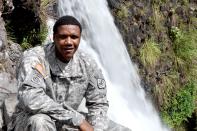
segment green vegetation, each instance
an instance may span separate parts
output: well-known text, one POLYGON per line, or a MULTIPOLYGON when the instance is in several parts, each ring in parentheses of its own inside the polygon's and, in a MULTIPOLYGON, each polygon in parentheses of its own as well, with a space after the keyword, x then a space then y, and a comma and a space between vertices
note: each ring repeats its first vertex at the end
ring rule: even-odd
MULTIPOLYGON (((24 31, 29 33, 25 34, 22 32, 16 32, 16 31, 13 33, 14 32, 8 33, 8 38, 20 44, 23 50, 25 50, 32 47, 37 45, 41 45, 45 40, 47 36, 48 31, 46 26, 45 25, 41 25, 41 27, 39 29, 33 28, 29 30, 27 29, 24 31), (19 33, 20 35, 20 37, 16 37, 18 36, 19 33)), ((8 32, 10 32, 9 29, 8 32)))
MULTIPOLYGON (((193 112, 197 109, 196 103, 197 97, 197 31, 192 29, 186 30, 182 30, 177 27, 171 27, 169 32, 169 36, 172 42, 171 46, 171 50, 165 51, 161 51, 159 45, 152 39, 147 40, 139 50, 140 55, 140 59, 142 63, 145 67, 148 72, 153 72, 156 66, 158 61, 161 62, 165 62, 165 64, 173 63, 170 69, 162 74, 161 74, 159 82, 157 82, 153 90, 154 94, 158 101, 158 104, 161 104, 160 109, 163 119, 169 126, 178 130, 182 125, 183 123, 187 121, 189 117, 191 117, 193 112)), ((150 80, 149 75, 147 79, 149 82, 150 80)), ((181 128, 182 131, 187 129, 181 128)), ((165 46, 164 44, 160 46, 165 46)))
POLYGON ((165 31, 165 27, 162 25, 164 25, 163 21, 164 23, 164 17, 162 13, 160 12, 159 8, 160 7, 154 4, 153 7, 153 16, 151 16, 151 23, 153 26, 156 32, 159 33, 165 31))
POLYGON ((127 1, 126 3, 126 1, 122 3, 122 5, 121 3, 119 8, 116 13, 116 14, 119 19, 124 20, 127 18, 128 18, 129 14, 129 9, 132 8, 132 2, 127 1))
POLYGON ((182 70, 181 73, 186 76, 187 81, 192 80, 197 80, 197 44, 197 31, 195 30, 184 31, 184 32, 179 29, 176 27, 172 27, 170 35, 172 39, 173 43, 173 48, 175 55, 175 60, 177 64, 178 68, 182 70))
POLYGON ((197 73, 197 31, 196 4, 194 1, 184 0, 180 1, 160 0, 152 0, 150 6, 146 3, 148 2, 140 1, 139 7, 135 2, 130 2, 126 1, 126 3, 130 3, 132 5, 121 4, 120 8, 111 10, 115 13, 119 26, 120 24, 121 33, 123 33, 124 39, 127 44, 128 50, 133 61, 139 63, 139 73, 146 84, 145 86, 152 90, 152 95, 157 106, 161 113, 164 120, 169 126, 173 128, 173 131, 190 131, 197 127, 187 128, 190 120, 197 122, 197 115, 195 115, 194 110, 197 110, 195 103, 197 103, 196 93, 197 73), (131 36, 134 31, 138 39, 131 36))
POLYGON ((41 0, 40 2, 41 2, 40 6, 40 10, 39 14, 40 12, 39 16, 42 22, 46 21, 47 17, 47 14, 46 13, 49 6, 55 2, 55 0, 41 0))
POLYGON ((47 34, 47 27, 45 23, 45 21, 41 21, 38 16, 35 20, 35 16, 34 12, 31 11, 33 10, 29 10, 22 8, 16 8, 14 12, 12 14, 10 18, 6 20, 6 29, 8 33, 8 38, 13 41, 20 44, 24 50, 31 47, 42 44, 46 38, 47 34))
POLYGON ((182 88, 172 97, 170 102, 167 104, 163 110, 162 115, 165 121, 168 124, 172 127, 180 126, 180 125, 183 121, 187 121, 187 117, 191 117, 191 116, 193 112, 196 107, 195 103, 197 90, 197 86, 196 83, 190 82, 192 83, 189 83, 182 88))
POLYGON ((168 78, 166 83, 163 83, 166 87, 167 90, 164 92, 163 101, 164 99, 163 105, 161 110, 162 112, 162 116, 165 122, 169 124, 172 127, 177 127, 181 125, 184 121, 187 121, 187 118, 192 116, 192 114, 197 107, 196 108, 197 90, 197 55, 197 30, 182 31, 177 27, 172 27, 170 31, 170 37, 173 43, 172 48, 173 46, 174 56, 174 64, 173 71, 179 73, 174 77, 175 79, 173 80, 168 78), (173 82, 176 81, 178 82, 173 82))
POLYGON ((32 46, 28 41, 26 38, 24 38, 21 44, 22 49, 25 50, 31 48, 32 46))
POLYGON ((140 51, 140 58, 144 66, 153 67, 154 67, 159 58, 161 54, 161 52, 159 48, 158 44, 157 44, 151 39, 149 40, 147 40, 141 48, 140 51))
POLYGON ((125 6, 121 6, 119 11, 117 12, 117 16, 121 19, 127 18, 128 16, 128 8, 125 6))

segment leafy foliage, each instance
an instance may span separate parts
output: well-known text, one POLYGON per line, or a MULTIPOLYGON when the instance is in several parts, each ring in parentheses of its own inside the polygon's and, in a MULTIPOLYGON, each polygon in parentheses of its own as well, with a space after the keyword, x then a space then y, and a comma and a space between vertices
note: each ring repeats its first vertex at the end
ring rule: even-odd
POLYGON ((171 101, 164 109, 162 113, 162 115, 166 123, 167 122, 171 127, 179 126, 182 122, 187 120, 188 119, 186 118, 191 116, 193 112, 196 107, 195 103, 197 90, 197 86, 196 83, 192 82, 191 82, 187 84, 187 85, 177 92, 177 94, 172 97, 171 101))
MULTIPOLYGON (((187 118, 190 117, 196 108, 195 102, 197 98, 197 47, 196 43, 197 43, 197 30, 182 31, 178 28, 177 27, 173 27, 170 31, 170 38, 172 39, 173 45, 172 44, 174 55, 174 68, 173 70, 178 73, 176 78, 177 82, 178 83, 168 84, 163 83, 165 84, 163 85, 170 85, 171 88, 167 87, 166 89, 167 89, 163 98, 166 101, 163 103, 162 110, 162 115, 166 123, 168 123, 171 127, 175 127, 180 126, 182 122, 187 121, 187 118), (174 87, 177 86, 178 88, 174 87), (169 95, 166 94, 171 94, 169 95)), ((168 81, 172 82, 172 79, 168 81)))
POLYGON ((189 80, 193 80, 197 81, 197 43, 197 31, 195 30, 190 30, 186 32, 180 31, 177 27, 173 27, 171 31, 171 37, 173 41, 173 49, 175 54, 175 58, 178 68, 181 69, 181 73, 186 76, 187 81, 189 80))
POLYGON ((197 37, 197 31, 193 30, 192 32, 192 30, 188 32, 181 32, 177 27, 173 27, 171 30, 171 37, 174 43, 173 44, 173 48, 176 56, 185 61, 190 62, 193 60, 197 59, 197 43, 196 45, 197 37))
POLYGON ((22 42, 20 43, 23 50, 25 50, 32 47, 36 45, 38 45, 42 44, 45 40, 47 36, 47 29, 46 27, 41 25, 41 28, 37 31, 34 29, 31 31, 30 32, 27 36, 24 36, 22 42))

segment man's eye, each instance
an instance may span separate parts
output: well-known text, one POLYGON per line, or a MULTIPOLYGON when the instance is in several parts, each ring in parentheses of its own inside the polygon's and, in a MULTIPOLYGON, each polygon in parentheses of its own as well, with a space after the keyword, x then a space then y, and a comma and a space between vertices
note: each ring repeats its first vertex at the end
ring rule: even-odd
POLYGON ((61 39, 64 39, 68 36, 63 35, 59 35, 60 40, 61 39))
POLYGON ((75 39, 79 38, 79 37, 75 35, 71 35, 72 40, 73 39, 75 39))

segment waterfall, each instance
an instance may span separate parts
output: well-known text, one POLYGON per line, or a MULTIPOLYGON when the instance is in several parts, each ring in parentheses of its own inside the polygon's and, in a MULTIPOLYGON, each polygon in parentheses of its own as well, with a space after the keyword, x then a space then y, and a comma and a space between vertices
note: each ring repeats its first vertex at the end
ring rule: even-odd
MULTIPOLYGON (((107 82, 107 95, 109 102, 110 107, 108 113, 109 118, 116 122, 128 127, 134 131, 165 131, 169 130, 162 123, 158 114, 153 107, 151 103, 145 96, 145 94, 140 84, 140 79, 137 70, 136 66, 131 62, 124 43, 121 36, 114 23, 113 17, 110 13, 106 0, 58 0, 58 12, 59 16, 67 15, 71 15, 76 17, 81 23, 83 28, 82 37, 80 45, 80 49, 91 54, 97 62, 102 69, 107 82)), ((49 25, 54 22, 52 20, 48 20, 49 25)))

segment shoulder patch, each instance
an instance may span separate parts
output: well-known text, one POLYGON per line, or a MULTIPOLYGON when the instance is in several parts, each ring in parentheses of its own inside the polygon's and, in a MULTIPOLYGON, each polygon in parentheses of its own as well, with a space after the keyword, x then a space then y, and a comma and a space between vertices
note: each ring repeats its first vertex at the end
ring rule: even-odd
POLYGON ((31 81, 36 84, 40 83, 40 80, 38 76, 34 76, 31 81))
POLYGON ((31 75, 31 82, 35 83, 36 84, 40 84, 41 82, 42 76, 41 75, 37 70, 33 69, 33 73, 31 75))
POLYGON ((97 81, 97 85, 99 89, 103 89, 106 88, 106 83, 104 79, 98 78, 97 81))

